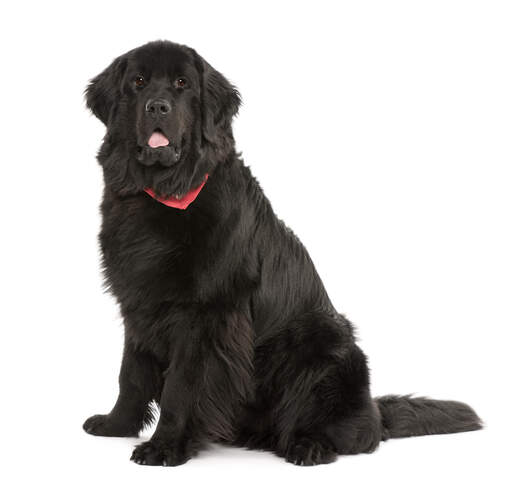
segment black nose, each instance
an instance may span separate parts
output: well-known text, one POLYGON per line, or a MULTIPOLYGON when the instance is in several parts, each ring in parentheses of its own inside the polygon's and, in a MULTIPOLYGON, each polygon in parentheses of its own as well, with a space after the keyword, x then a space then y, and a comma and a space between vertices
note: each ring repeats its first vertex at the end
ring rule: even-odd
POLYGON ((148 100, 145 106, 146 112, 156 115, 160 115, 164 116, 168 114, 171 110, 171 106, 169 102, 161 97, 156 99, 152 99, 148 100))

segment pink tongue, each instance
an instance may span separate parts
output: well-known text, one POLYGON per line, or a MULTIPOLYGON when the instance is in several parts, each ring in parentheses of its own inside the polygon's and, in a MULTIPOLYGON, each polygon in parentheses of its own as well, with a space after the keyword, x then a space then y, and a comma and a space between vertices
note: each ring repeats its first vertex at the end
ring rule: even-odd
POLYGON ((169 143, 169 141, 162 133, 158 132, 153 132, 151 136, 148 141, 148 145, 153 148, 161 147, 163 146, 167 146, 169 143))

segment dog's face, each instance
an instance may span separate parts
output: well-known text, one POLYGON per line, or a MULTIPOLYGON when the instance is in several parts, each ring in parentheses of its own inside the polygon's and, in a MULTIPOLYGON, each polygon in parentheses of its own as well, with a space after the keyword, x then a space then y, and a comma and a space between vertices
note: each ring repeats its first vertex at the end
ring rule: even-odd
POLYGON ((107 133, 98 158, 104 169, 106 183, 115 191, 124 195, 139 192, 146 188, 152 188, 160 197, 180 196, 201 183, 206 173, 210 173, 216 165, 225 160, 234 149, 231 127, 232 118, 237 113, 240 102, 238 91, 219 73, 215 70, 192 49, 166 41, 158 41, 145 45, 120 56, 105 70, 92 80, 86 91, 87 106, 107 126, 107 133))

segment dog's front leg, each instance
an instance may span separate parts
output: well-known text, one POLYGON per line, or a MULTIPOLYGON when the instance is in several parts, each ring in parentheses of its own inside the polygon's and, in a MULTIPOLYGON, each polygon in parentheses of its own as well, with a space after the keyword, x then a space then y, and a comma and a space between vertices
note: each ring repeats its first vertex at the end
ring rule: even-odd
POLYGON ((233 440, 234 422, 240 413, 240 409, 251 393, 253 344, 251 327, 246 315, 238 312, 222 313, 203 310, 194 316, 196 326, 184 325, 175 343, 169 367, 165 373, 165 381, 160 401, 161 415, 155 432, 151 439, 136 447, 130 459, 139 464, 173 466, 183 464, 195 454, 203 442, 210 440, 233 440))
POLYGON ((197 449, 201 437, 195 426, 191 424, 191 412, 194 402, 195 392, 189 389, 191 385, 187 386, 183 378, 179 378, 179 373, 168 371, 166 375, 164 387, 160 401, 161 411, 160 418, 152 438, 136 447, 132 455, 131 459, 139 464, 173 466, 185 463, 197 449))
POLYGON ((148 404, 153 400, 158 400, 162 388, 161 381, 161 370, 154 357, 137 349, 129 339, 125 338, 124 352, 119 377, 119 396, 113 408, 109 414, 95 415, 86 420, 83 427, 86 432, 93 435, 126 437, 131 436, 137 436, 140 430, 152 421, 152 411, 148 404))

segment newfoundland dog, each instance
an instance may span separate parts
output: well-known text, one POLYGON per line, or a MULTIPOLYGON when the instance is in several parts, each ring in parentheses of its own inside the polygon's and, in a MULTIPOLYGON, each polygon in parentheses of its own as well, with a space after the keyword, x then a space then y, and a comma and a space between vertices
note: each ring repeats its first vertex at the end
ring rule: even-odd
POLYGON ((371 397, 366 357, 355 342, 353 325, 334 309, 311 260, 298 238, 278 219, 255 178, 236 152, 231 125, 242 101, 235 87, 191 48, 164 40, 144 45, 115 59, 86 89, 86 106, 106 125, 106 134, 97 158, 105 173, 100 240, 106 284, 118 301, 125 325, 124 351, 119 378, 119 396, 110 414, 92 416, 83 424, 87 433, 103 436, 135 436, 155 418, 153 405, 158 405, 161 413, 152 439, 137 446, 130 458, 138 464, 172 466, 184 463, 210 441, 271 451, 300 466, 333 462, 339 454, 369 453, 388 438, 471 431, 482 426, 473 410, 463 403, 402 396, 371 397))

